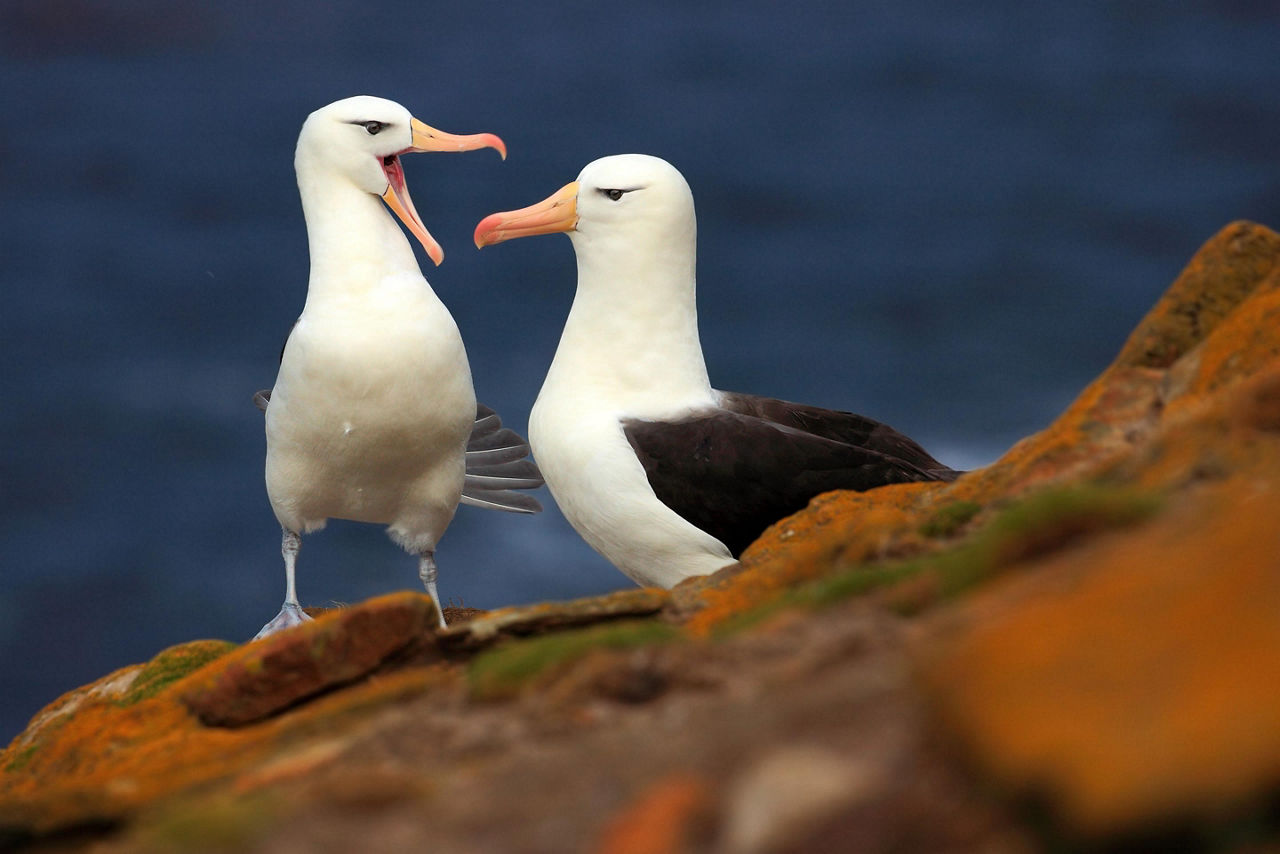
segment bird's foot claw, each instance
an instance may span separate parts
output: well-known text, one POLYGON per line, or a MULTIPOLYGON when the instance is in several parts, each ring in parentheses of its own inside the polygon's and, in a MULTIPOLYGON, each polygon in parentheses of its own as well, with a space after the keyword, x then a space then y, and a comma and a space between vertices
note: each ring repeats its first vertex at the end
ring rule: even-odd
POLYGON ((285 603, 278 615, 269 622, 254 636, 253 640, 261 639, 277 632, 312 620, 313 618, 306 614, 299 605, 292 603, 285 603))

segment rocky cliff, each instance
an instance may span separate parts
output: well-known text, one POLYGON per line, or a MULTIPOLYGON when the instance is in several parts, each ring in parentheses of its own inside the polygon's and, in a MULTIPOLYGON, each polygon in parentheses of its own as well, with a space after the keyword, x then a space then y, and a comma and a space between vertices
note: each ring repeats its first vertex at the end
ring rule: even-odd
POLYGON ((434 632, 431 601, 411 592, 376 598, 254 645, 194 640, 58 698, 0 756, 0 846, 24 850, 117 852, 472 851, 701 852, 1155 850, 1256 851, 1280 849, 1280 235, 1239 222, 1210 239, 1130 337, 1117 358, 1049 428, 1016 444, 1002 459, 951 484, 917 484, 826 495, 769 530, 734 567, 670 591, 631 590, 595 599, 451 615, 449 630, 434 632))

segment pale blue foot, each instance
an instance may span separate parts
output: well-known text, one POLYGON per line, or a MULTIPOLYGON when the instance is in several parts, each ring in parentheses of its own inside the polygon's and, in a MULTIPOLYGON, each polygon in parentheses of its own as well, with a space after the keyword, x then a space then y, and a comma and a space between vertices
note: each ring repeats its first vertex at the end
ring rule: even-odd
POLYGON ((298 604, 286 602, 277 616, 269 622, 254 636, 253 640, 261 639, 284 629, 307 622, 314 619, 306 614, 298 604))

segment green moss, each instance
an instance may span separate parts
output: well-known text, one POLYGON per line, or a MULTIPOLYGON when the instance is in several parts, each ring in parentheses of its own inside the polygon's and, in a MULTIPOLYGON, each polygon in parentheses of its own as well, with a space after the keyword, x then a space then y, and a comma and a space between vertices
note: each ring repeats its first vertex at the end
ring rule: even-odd
MULTIPOLYGON (((1046 490, 1011 505, 968 538, 949 549, 923 557, 894 562, 862 564, 839 571, 789 591, 764 604, 723 623, 716 636, 730 635, 793 607, 822 607, 916 578, 929 577, 933 596, 944 599, 958 596, 1015 563, 1060 549, 1088 534, 1128 526, 1148 518, 1160 508, 1160 496, 1127 488, 1094 484, 1084 484, 1046 490)), ((932 601, 931 597, 907 596, 893 606, 902 613, 912 613, 932 601)), ((949 518, 958 518, 964 514, 957 509, 949 518)))
POLYGON ((944 598, 956 596, 1013 564, 1061 549, 1089 534, 1129 526, 1150 517, 1159 509, 1162 500, 1157 495, 1128 488, 1093 484, 1076 485, 1049 489, 1012 504, 963 544, 916 563, 906 575, 929 571, 936 576, 938 593, 944 598))
POLYGON ((983 507, 976 502, 965 500, 950 503, 940 508, 925 522, 920 526, 919 530, 922 535, 931 538, 943 538, 952 536, 977 515, 983 507))
POLYGON ((969 539, 955 548, 913 563, 900 573, 903 578, 926 571, 934 575, 938 594, 945 599, 959 595, 1013 564, 1061 549, 1089 534, 1129 526, 1150 517, 1159 509, 1162 500, 1157 495, 1128 488, 1091 484, 1047 489, 1011 505, 969 539))
POLYGON ((1002 565, 1053 551, 1089 533, 1129 526, 1153 516, 1163 502, 1158 494, 1120 486, 1087 483, 1045 490, 1016 503, 1000 514, 974 542, 991 553, 985 557, 1002 565))
POLYGON ((230 642, 209 640, 192 642, 172 647, 161 652, 145 665, 135 678, 128 690, 117 702, 120 706, 128 706, 157 695, 172 683, 236 648, 236 644, 230 642))
POLYGON ((38 742, 33 742, 6 763, 4 770, 8 773, 15 773, 24 770, 30 763, 40 746, 38 742))
POLYGON ((622 622, 578 630, 560 632, 507 644, 485 652, 475 658, 468 669, 468 678, 472 695, 477 699, 497 699, 514 696, 528 683, 551 668, 565 665, 582 657, 595 649, 622 649, 669 642, 680 638, 680 632, 671 626, 652 620, 622 622))
POLYGON ((148 844, 148 849, 169 852, 243 852, 268 831, 283 809, 278 799, 263 793, 240 797, 222 796, 207 798, 183 799, 160 810, 143 821, 137 835, 148 844))
POLYGON ((811 608, 821 607, 889 585, 908 577, 918 570, 917 562, 904 562, 885 565, 860 565, 856 570, 841 572, 819 579, 785 592, 771 600, 727 619, 716 627, 713 635, 718 639, 731 636, 765 621, 779 613, 798 607, 811 608))

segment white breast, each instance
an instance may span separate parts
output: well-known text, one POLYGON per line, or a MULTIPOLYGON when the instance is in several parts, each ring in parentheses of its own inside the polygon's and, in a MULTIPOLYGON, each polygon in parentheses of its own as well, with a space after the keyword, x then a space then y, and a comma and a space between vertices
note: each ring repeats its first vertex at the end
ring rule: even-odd
POLYGON ((338 296, 310 301, 289 339, 267 414, 267 490, 281 523, 293 530, 314 530, 331 517, 391 525, 398 540, 437 539, 451 518, 463 485, 465 445, 475 413, 475 400, 465 350, 451 315, 418 274, 401 273, 384 278, 377 286, 349 299, 338 296))
POLYGON ((562 513, 584 540, 630 578, 640 584, 670 587, 688 577, 709 574, 733 562, 733 556, 719 540, 692 525, 661 502, 652 491, 643 468, 623 432, 619 415, 568 394, 561 394, 549 378, 531 412, 529 426, 530 443, 544 479, 562 513))

